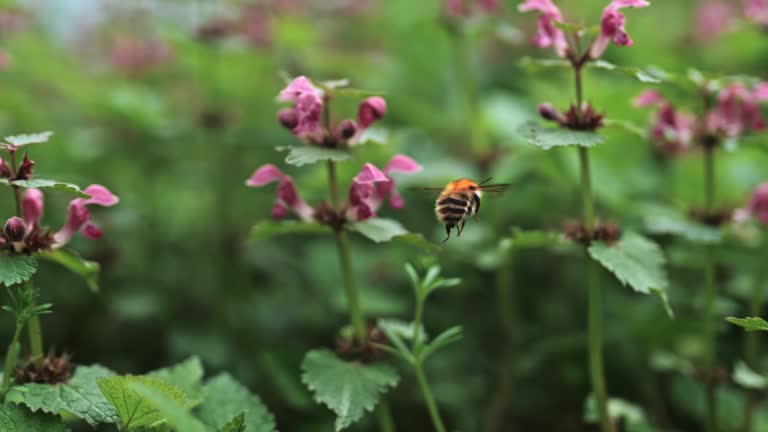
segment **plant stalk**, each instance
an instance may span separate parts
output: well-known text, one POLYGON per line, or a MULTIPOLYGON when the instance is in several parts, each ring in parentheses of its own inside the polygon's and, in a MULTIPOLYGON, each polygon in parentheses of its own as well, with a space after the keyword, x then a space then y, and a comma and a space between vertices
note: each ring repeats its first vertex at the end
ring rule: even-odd
MULTIPOLYGON (((744 349, 744 355, 747 365, 755 372, 762 374, 762 368, 760 364, 760 352, 759 335, 755 332, 747 332, 745 336, 744 349)), ((762 311, 765 294, 766 278, 764 277, 766 273, 763 269, 758 275, 757 279, 753 287, 752 295, 749 302, 749 312, 747 316, 756 317, 760 316, 762 311)), ((757 407, 758 395, 756 391, 748 388, 745 392, 744 419, 743 431, 747 432, 751 432, 753 429, 754 412, 757 407)), ((764 239, 764 248, 768 254, 768 239, 764 239)))
MULTIPOLYGON (((705 281, 704 304, 704 317, 705 323, 704 330, 706 349, 704 356, 704 364, 709 376, 713 373, 716 365, 717 339, 717 323, 714 314, 714 305, 717 293, 716 280, 715 248, 706 244, 705 249, 704 277, 705 281)), ((715 148, 707 145, 704 149, 705 212, 707 216, 712 215, 714 209, 715 191, 715 148)), ((719 428, 717 398, 717 384, 710 381, 707 385, 707 395, 708 415, 706 428, 707 432, 717 432, 719 428)))
MULTIPOLYGON (((335 229, 334 233, 343 277, 349 317, 357 339, 361 345, 366 343, 367 335, 364 316, 360 304, 360 295, 354 280, 348 236, 346 231, 342 227, 335 229)), ((395 432, 394 422, 390 407, 386 399, 382 396, 376 409, 376 413, 381 432, 395 432)), ((340 211, 339 191, 335 165, 335 161, 328 161, 327 165, 331 204, 336 211, 340 211)), ((325 114, 327 120, 330 114, 325 114)))
POLYGON ((441 417, 430 388, 423 371, 421 364, 415 363, 414 367, 418 382, 425 400, 433 424, 436 432, 446 432, 446 429, 441 417))
POLYGON ((13 337, 10 345, 9 345, 5 360, 2 381, 2 386, 0 389, 0 394, 3 398, 10 387, 13 371, 17 361, 19 353, 19 341, 23 328, 23 324, 21 325, 17 322, 13 337))
MULTIPOLYGON (((603 361, 602 342, 602 295, 599 277, 599 268, 596 262, 586 255, 587 265, 586 264, 588 292, 588 359, 592 389, 599 417, 600 431, 605 432, 614 432, 607 405, 608 401, 603 361)), ((586 231, 591 235, 596 226, 594 204, 591 181, 590 162, 587 148, 578 146, 581 176, 583 207, 583 221, 586 231)), ((581 66, 574 66, 574 74, 577 104, 576 112, 580 117, 583 101, 583 86, 581 72, 581 66)))

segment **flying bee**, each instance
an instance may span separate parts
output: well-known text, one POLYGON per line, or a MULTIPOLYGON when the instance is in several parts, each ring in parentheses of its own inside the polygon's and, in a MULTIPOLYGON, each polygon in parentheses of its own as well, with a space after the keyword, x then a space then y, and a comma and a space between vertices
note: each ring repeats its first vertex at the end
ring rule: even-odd
POLYGON ((436 201, 435 213, 439 221, 445 225, 447 236, 443 242, 444 243, 450 238, 452 230, 456 228, 457 236, 461 235, 468 218, 474 215, 476 220, 479 221, 479 212, 482 195, 487 192, 502 193, 510 184, 486 184, 491 178, 485 180, 479 183, 469 179, 463 178, 449 183, 443 188, 420 188, 424 190, 441 191, 436 201))

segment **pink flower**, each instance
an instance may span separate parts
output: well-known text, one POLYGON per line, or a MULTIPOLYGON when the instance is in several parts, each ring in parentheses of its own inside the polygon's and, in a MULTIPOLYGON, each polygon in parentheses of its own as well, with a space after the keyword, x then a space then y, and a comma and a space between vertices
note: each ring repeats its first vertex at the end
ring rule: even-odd
POLYGON ((633 104, 637 107, 645 107, 657 105, 665 102, 665 99, 661 93, 656 90, 646 90, 639 95, 634 99, 633 104))
MULTIPOLYGON (((120 199, 102 185, 90 185, 83 191, 91 196, 91 198, 77 198, 71 201, 68 210, 68 216, 66 224, 57 232, 53 236, 54 243, 53 247, 57 248, 62 246, 69 242, 74 233, 81 230, 85 236, 91 239, 96 239, 102 237, 102 232, 91 220, 91 215, 87 207, 88 205, 95 204, 106 207, 112 206, 118 203, 120 199)), ((33 210, 29 215, 32 220, 36 214, 33 210)))
POLYGON ((595 59, 601 57, 611 40, 616 46, 633 46, 633 41, 625 30, 626 16, 618 10, 629 7, 637 8, 646 7, 651 4, 645 0, 613 0, 604 10, 601 19, 601 33, 592 45, 590 49, 590 56, 595 59))
POLYGON ((734 14, 734 10, 731 4, 726 1, 720 0, 708 0, 700 4, 696 9, 695 22, 695 34, 696 38, 702 41, 709 41, 717 37, 728 29, 734 14))
POLYGON ((313 132, 320 127, 320 122, 323 106, 322 92, 313 86, 310 80, 304 76, 299 76, 293 80, 290 84, 279 93, 278 100, 281 101, 294 102, 294 107, 296 111, 298 123, 292 132, 297 135, 309 133, 313 132))
POLYGON ((749 212, 762 224, 768 225, 768 181, 759 185, 754 191, 748 207, 749 212))
POLYGON ((353 220, 363 220, 374 216, 385 200, 388 200, 391 207, 398 209, 404 207, 404 202, 396 188, 395 180, 391 177, 391 173, 399 173, 410 174, 418 172, 423 168, 416 162, 407 156, 398 154, 392 157, 384 169, 380 170, 368 162, 353 181, 350 190, 347 217, 353 220))
POLYGON ((518 10, 522 12, 535 11, 539 11, 541 15, 538 20, 537 32, 533 40, 533 44, 539 48, 554 47, 558 56, 563 57, 567 55, 568 44, 564 33, 554 25, 554 21, 562 22, 563 18, 560 11, 554 3, 550 0, 527 0, 518 6, 518 10))
POLYGON ((464 18, 469 16, 469 10, 468 6, 464 0, 444 0, 443 4, 443 8, 447 16, 451 18, 456 19, 464 18))
POLYGON ((372 125, 375 122, 381 119, 385 115, 387 106, 386 105, 386 101, 382 98, 378 96, 374 96, 366 99, 360 103, 358 111, 358 124, 362 129, 366 129, 372 125))
POLYGON ((127 73, 139 73, 157 66, 167 61, 171 56, 170 48, 166 42, 158 39, 148 39, 144 40, 131 37, 120 37, 113 42, 111 54, 111 59, 113 66, 127 73))
POLYGON ((42 217, 44 204, 42 192, 38 189, 30 188, 24 192, 22 200, 22 215, 28 230, 32 230, 33 226, 38 226, 42 217))
POLYGON ((252 187, 261 187, 274 182, 279 182, 276 195, 276 200, 272 210, 272 215, 274 219, 282 219, 286 217, 290 208, 302 221, 312 221, 314 210, 305 202, 300 197, 295 187, 295 185, 291 177, 284 174, 275 166, 271 164, 267 164, 262 166, 255 171, 251 177, 247 180, 246 185, 252 187))
POLYGON ((735 137, 749 130, 761 130, 766 128, 766 123, 762 116, 758 103, 762 100, 764 90, 762 86, 754 91, 751 91, 741 84, 732 84, 721 91, 718 100, 717 106, 707 114, 706 121, 707 130, 711 133, 727 137, 735 137))
POLYGON ((666 154, 677 155, 682 153, 689 149, 692 141, 694 131, 695 119, 690 114, 678 113, 671 103, 663 103, 657 114, 656 121, 651 131, 651 137, 657 145, 660 150, 666 154))
POLYGON ((754 92, 754 97, 760 102, 768 102, 768 82, 761 82, 756 85, 754 92))
POLYGON ((756 23, 763 26, 768 26, 768 0, 746 0, 745 13, 747 19, 756 23))

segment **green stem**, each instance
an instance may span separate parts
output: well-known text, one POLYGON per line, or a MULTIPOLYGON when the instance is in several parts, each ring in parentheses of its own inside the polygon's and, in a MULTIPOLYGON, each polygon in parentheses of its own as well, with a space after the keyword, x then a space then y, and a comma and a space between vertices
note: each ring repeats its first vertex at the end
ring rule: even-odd
MULTIPOLYGON (((29 341, 30 359, 38 368, 42 366, 44 357, 43 352, 43 342, 41 326, 39 315, 34 315, 27 322, 29 341)), ((25 283, 27 290, 33 290, 32 280, 28 279, 25 283)), ((34 303, 31 307, 35 307, 34 303)))
POLYGON ((413 323, 412 342, 412 350, 415 351, 417 347, 421 342, 420 334, 420 330, 422 325, 424 305, 424 300, 420 298, 417 299, 416 310, 414 319, 413 323))
MULTIPOLYGON (((716 363, 717 339, 717 323, 714 314, 714 305, 717 293, 716 280, 716 273, 715 250, 713 246, 705 246, 705 255, 704 276, 705 280, 704 305, 703 313, 705 322, 704 330, 706 350, 704 354, 704 364, 707 372, 712 373, 716 363)), ((708 217, 713 213, 715 196, 715 148, 707 146, 704 150, 705 213, 708 217)), ((717 385, 711 381, 707 386, 707 394, 708 414, 706 430, 710 432, 718 432, 718 428, 717 398, 716 400, 717 385)))
MULTIPOLYGON (((762 369, 760 363, 760 352, 759 335, 755 332, 748 332, 745 337, 744 350, 744 355, 747 365, 754 371, 758 373, 762 373, 762 369)), ((755 317, 760 316, 763 306, 765 283, 765 278, 763 277, 765 270, 762 270, 758 275, 757 279, 754 284, 751 299, 750 297, 748 316, 755 317)), ((753 424, 754 412, 757 405, 758 395, 756 391, 748 389, 745 392, 744 421, 743 430, 746 432, 751 432, 753 428, 753 424)), ((768 240, 766 244, 768 247, 768 240)))
MULTIPOLYGON (((603 362, 602 343, 602 294, 600 285, 598 264, 587 255, 587 266, 588 304, 588 359, 592 389, 598 412, 601 432, 615 432, 609 415, 607 405, 607 393, 603 362)), ((579 146, 579 153, 583 206, 583 222, 585 228, 590 235, 594 231, 596 223, 591 181, 590 162, 587 148, 579 146)), ((580 116, 583 97, 583 88, 580 67, 574 67, 574 71, 577 103, 577 112, 580 116)))
POLYGON ((344 281, 344 285, 347 301, 347 305, 351 324, 355 330, 355 334, 361 344, 365 343, 367 336, 364 318, 360 304, 360 299, 359 292, 355 284, 351 263, 349 242, 346 231, 340 229, 335 232, 336 242, 344 281))
POLYGON ((4 396, 10 387, 12 379, 13 369, 14 369, 18 358, 19 350, 19 341, 23 328, 23 323, 21 325, 17 322, 13 337, 10 345, 9 345, 5 360, 2 381, 2 386, 0 390, 0 395, 4 396))
POLYGON ((376 414, 379 425, 379 430, 382 432, 394 432, 395 430, 394 422, 392 412, 386 397, 382 397, 379 402, 376 409, 376 414))
POLYGON ((430 416, 436 432, 447 432, 443 422, 428 383, 424 374, 422 366, 417 363, 414 367, 418 382, 427 406, 430 416))
POLYGON ((600 428, 602 432, 613 432, 614 428, 607 409, 607 393, 604 372, 602 346, 602 296, 599 278, 599 269, 597 263, 587 257, 588 262, 587 269, 588 295, 588 325, 589 365, 591 382, 600 422, 600 428))

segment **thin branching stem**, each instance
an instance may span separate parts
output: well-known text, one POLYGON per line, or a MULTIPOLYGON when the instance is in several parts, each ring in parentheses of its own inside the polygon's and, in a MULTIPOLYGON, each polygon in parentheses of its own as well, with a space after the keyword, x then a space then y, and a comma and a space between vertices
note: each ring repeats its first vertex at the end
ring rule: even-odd
POLYGON ((446 432, 446 429, 433 396, 421 364, 415 362, 414 367, 418 382, 428 409, 430 416, 436 432, 446 432))
MULTIPOLYGON (((604 375, 602 344, 602 294, 599 277, 599 268, 596 262, 587 255, 586 260, 587 283, 588 293, 588 361, 592 389, 598 412, 601 432, 614 432, 607 405, 608 401, 606 383, 604 375)), ((588 148, 578 147, 579 154, 582 188, 583 210, 583 220, 584 226, 588 233, 593 233, 596 223, 592 188, 588 148)), ((580 67, 574 67, 577 104, 577 112, 580 113, 583 97, 583 92, 580 67)))

